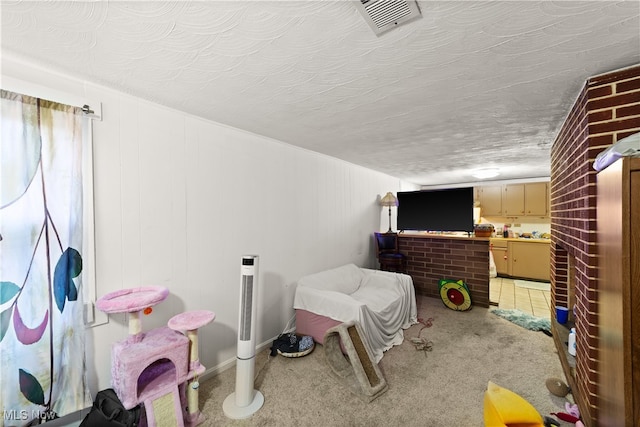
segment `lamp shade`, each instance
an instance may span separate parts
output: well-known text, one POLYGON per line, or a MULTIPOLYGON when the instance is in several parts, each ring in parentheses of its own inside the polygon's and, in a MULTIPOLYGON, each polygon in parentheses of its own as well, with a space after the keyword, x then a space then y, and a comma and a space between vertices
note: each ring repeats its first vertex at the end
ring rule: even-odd
POLYGON ((386 207, 397 206, 398 204, 397 199, 391 192, 387 192, 385 196, 381 199, 380 203, 381 205, 386 207))

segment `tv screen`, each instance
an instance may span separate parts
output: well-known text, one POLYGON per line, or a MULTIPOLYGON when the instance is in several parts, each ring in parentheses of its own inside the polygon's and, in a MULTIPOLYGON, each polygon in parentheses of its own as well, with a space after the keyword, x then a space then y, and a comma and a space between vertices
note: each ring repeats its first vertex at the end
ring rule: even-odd
POLYGON ((473 206, 474 202, 473 187, 436 190, 427 190, 408 192, 398 192, 397 197, 398 201, 397 228, 401 230, 441 231, 455 232, 457 231, 470 232, 474 230, 473 206))

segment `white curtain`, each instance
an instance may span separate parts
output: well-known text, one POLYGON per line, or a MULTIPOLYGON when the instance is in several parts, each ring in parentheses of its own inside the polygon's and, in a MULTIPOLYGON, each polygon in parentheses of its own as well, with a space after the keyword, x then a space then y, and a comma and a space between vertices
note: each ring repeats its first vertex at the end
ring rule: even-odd
POLYGON ((82 136, 82 112, 77 108, 1 90, 0 185, 0 401, 4 414, 4 423, 11 426, 26 425, 38 418, 47 420, 74 412, 92 404, 86 384, 82 292, 83 247, 82 136))

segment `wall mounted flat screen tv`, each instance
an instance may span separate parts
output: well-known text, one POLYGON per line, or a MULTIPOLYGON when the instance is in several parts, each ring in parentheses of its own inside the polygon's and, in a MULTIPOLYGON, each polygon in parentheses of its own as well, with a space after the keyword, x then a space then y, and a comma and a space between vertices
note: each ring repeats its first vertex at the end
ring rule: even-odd
POLYGON ((409 230, 455 232, 473 232, 474 228, 473 208, 474 200, 473 187, 435 190, 426 190, 407 192, 397 192, 398 201, 397 224, 398 230, 409 230))

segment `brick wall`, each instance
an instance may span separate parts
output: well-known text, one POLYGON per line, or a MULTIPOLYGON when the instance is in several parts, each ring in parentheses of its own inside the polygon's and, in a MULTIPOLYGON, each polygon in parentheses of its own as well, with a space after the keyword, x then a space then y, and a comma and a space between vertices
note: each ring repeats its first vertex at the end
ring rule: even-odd
POLYGON ((551 149, 551 264, 552 304, 568 306, 575 299, 576 309, 575 324, 577 332, 577 351, 574 382, 578 401, 586 426, 597 426, 597 369, 598 357, 597 304, 598 300, 597 285, 596 198, 596 172, 592 166, 597 155, 616 141, 640 130, 640 65, 591 78, 586 83, 561 129, 551 149), (570 275, 576 289, 569 289, 570 275))
POLYGON ((412 277, 416 293, 435 298, 440 298, 439 289, 439 279, 463 279, 470 291, 473 306, 489 307, 489 240, 479 238, 473 239, 417 235, 399 234, 399 250, 407 256, 407 273, 412 277))

